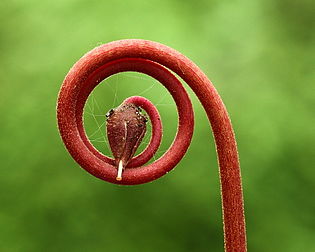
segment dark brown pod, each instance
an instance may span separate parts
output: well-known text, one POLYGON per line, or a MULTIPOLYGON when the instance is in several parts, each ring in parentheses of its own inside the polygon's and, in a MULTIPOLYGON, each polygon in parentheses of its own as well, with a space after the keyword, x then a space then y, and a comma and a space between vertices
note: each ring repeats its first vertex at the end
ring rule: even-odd
POLYGON ((141 112, 141 108, 131 103, 122 103, 119 107, 110 110, 106 115, 107 119, 106 124, 107 135, 110 147, 115 160, 118 171, 116 180, 122 180, 122 172, 123 170, 131 159, 139 146, 146 132, 146 126, 147 118, 141 112))

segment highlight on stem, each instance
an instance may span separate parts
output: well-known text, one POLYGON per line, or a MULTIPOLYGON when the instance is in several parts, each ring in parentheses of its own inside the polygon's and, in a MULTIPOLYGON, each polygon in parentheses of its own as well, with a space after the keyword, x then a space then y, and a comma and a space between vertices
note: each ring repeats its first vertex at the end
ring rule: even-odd
POLYGON ((101 179, 115 184, 128 185, 142 184, 159 178, 175 167, 185 154, 190 144, 193 132, 194 124, 192 104, 187 93, 181 83, 172 72, 176 74, 186 82, 198 97, 205 110, 212 128, 217 150, 220 176, 224 231, 225 251, 246 251, 246 236, 242 189, 240 169, 236 141, 230 120, 226 109, 219 95, 213 85, 204 73, 189 59, 175 50, 162 44, 145 40, 131 39, 116 41, 102 45, 87 53, 71 68, 64 81, 60 90, 57 105, 57 115, 59 131, 66 148, 77 163, 91 174, 101 179), (150 101, 142 97, 135 96, 128 98, 117 108, 108 112, 107 123, 107 134, 114 158, 108 157, 98 151, 91 143, 85 133, 82 117, 84 106, 89 95, 100 82, 112 75, 127 71, 133 71, 146 74, 157 80, 167 88, 176 103, 178 114, 178 129, 173 143, 161 158, 150 164, 145 165, 153 156, 159 147, 162 136, 162 124, 158 111, 150 101), (152 134, 149 144, 143 152, 133 158, 133 156, 146 130, 145 125, 147 118, 141 114, 141 109, 145 110, 152 124, 152 134))

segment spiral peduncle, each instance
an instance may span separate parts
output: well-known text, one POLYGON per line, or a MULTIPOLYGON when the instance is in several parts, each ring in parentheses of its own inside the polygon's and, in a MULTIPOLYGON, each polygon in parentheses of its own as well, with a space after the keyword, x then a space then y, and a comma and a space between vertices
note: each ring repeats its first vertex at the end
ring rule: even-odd
POLYGON ((241 178, 237 148, 233 130, 227 111, 218 93, 206 75, 189 59, 173 49, 161 44, 151 41, 130 39, 126 40, 116 41, 97 47, 82 57, 70 70, 63 83, 59 94, 57 108, 57 115, 59 130, 63 141, 70 154, 82 167, 94 176, 112 183, 129 185, 145 183, 159 178, 176 166, 188 149, 193 132, 193 112, 190 100, 185 90, 179 81, 169 70, 173 71, 185 81, 198 97, 206 112, 212 128, 218 156, 222 200, 225 246, 227 252, 235 251, 240 252, 246 251, 246 235, 241 178), (84 105, 90 93, 102 80, 114 74, 125 71, 135 71, 146 74, 156 79, 166 87, 173 97, 177 106, 179 119, 178 130, 173 144, 160 159, 146 166, 142 166, 150 155, 150 146, 145 151, 147 157, 139 156, 132 159, 130 163, 131 168, 124 171, 124 179, 120 181, 115 180, 117 172, 114 160, 97 151, 89 141, 84 130, 82 119, 84 105))

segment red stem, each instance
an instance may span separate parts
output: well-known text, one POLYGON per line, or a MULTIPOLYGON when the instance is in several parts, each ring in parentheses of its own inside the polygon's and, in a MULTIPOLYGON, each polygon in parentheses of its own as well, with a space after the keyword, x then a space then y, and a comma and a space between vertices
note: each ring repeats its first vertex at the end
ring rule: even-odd
POLYGON ((224 230, 225 248, 227 252, 235 251, 246 252, 246 236, 241 179, 237 148, 233 130, 227 111, 218 93, 206 76, 195 64, 183 55, 168 47, 154 42, 142 40, 122 40, 106 44, 96 48, 85 55, 75 64, 66 77, 59 94, 57 112, 59 130, 66 147, 74 159, 87 171, 97 177, 110 182, 120 184, 138 184, 148 182, 160 177, 169 171, 181 160, 190 144, 193 130, 193 113, 191 103, 187 94, 179 81, 167 68, 175 72, 191 87, 204 107, 212 127, 217 149, 220 173, 224 230), (148 166, 141 166, 146 159, 136 157, 131 161, 142 167, 125 169, 122 181, 116 181, 116 175, 117 171, 113 161, 96 150, 85 135, 82 119, 83 108, 88 96, 97 84, 109 76, 124 71, 135 71, 147 74, 161 82, 172 95, 178 108, 179 120, 178 132, 173 143, 167 152, 158 160, 148 166))

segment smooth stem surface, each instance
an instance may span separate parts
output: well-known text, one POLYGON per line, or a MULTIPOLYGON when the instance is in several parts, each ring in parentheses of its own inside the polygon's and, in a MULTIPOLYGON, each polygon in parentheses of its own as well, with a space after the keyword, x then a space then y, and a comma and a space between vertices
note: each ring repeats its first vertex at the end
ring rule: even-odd
POLYGON ((170 171, 183 157, 189 145, 191 139, 193 126, 193 114, 190 101, 181 84, 166 68, 170 69, 177 74, 188 84, 198 97, 206 112, 212 128, 217 150, 220 175, 222 200, 225 247, 226 252, 239 251, 246 251, 246 236, 241 179, 237 148, 233 130, 227 111, 218 93, 206 75, 190 60, 178 52, 164 45, 150 41, 133 39, 116 41, 97 47, 84 56, 75 64, 66 77, 59 94, 57 115, 59 129, 63 140, 68 150, 73 157, 82 167, 95 176, 109 182, 121 184, 138 184, 148 182, 158 178, 170 171), (135 71, 147 74, 161 82, 171 93, 178 108, 179 118, 179 125, 177 134, 171 147, 160 159, 149 165, 125 170, 123 180, 117 182, 116 177, 117 171, 111 159, 98 152, 88 140, 83 127, 82 116, 84 105, 89 94, 98 83, 109 76, 123 71, 135 71))

